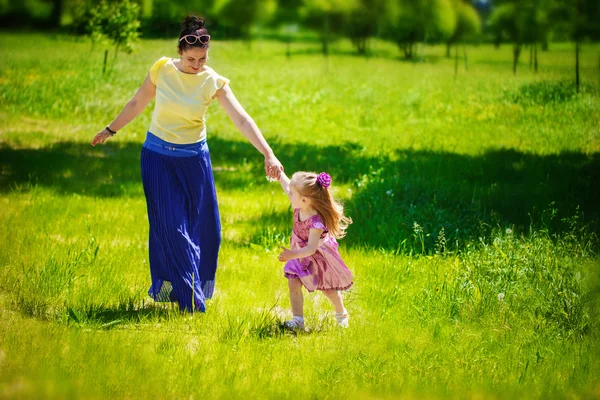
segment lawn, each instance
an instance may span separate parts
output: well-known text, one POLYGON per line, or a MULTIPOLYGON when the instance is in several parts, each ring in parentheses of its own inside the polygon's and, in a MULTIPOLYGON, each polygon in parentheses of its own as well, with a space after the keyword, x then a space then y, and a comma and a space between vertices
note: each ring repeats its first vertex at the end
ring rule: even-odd
POLYGON ((209 65, 231 80, 231 87, 260 128, 289 173, 298 170, 328 171, 353 223, 341 243, 341 253, 355 276, 355 286, 344 295, 351 317, 348 330, 335 327, 332 308, 321 293, 306 295, 307 330, 297 334, 281 330, 281 321, 290 316, 286 282, 277 258, 278 248, 289 241, 292 212, 278 185, 265 181, 261 156, 246 142, 217 104, 210 106, 207 124, 223 227, 216 292, 205 313, 185 317, 168 305, 155 303, 146 295, 149 284, 146 209, 139 168, 141 145, 151 118, 152 106, 104 146, 90 147, 92 136, 113 119, 141 83, 153 62, 163 55, 176 57, 176 41, 143 40, 134 54, 119 54, 106 75, 102 75, 102 52, 83 39, 67 36, 1 33, 0 38, 0 290, 0 398, 515 398, 595 398, 600 396, 599 274, 600 182, 600 74, 598 70, 599 46, 584 45, 581 62, 582 88, 575 92, 573 45, 558 43, 539 55, 539 72, 530 69, 526 56, 513 76, 511 47, 468 46, 468 63, 446 58, 443 46, 427 46, 415 61, 404 61, 396 46, 375 42, 368 57, 356 56, 348 42, 334 44, 330 57, 320 56, 318 43, 295 43, 288 59, 283 42, 213 42, 209 65))

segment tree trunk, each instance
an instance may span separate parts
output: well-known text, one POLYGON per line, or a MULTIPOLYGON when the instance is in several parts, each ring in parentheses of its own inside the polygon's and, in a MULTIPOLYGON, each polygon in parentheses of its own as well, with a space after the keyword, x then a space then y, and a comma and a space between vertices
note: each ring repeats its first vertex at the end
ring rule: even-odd
POLYGON ((537 49, 537 44, 538 43, 534 44, 534 72, 537 73, 538 71, 538 66, 537 49))
POLYGON ((408 43, 404 42, 406 43, 402 43, 402 48, 406 59, 412 59, 413 53, 412 43, 408 43))
POLYGON ((530 46, 530 53, 529 66, 530 70, 532 69, 533 65, 533 46, 530 46))
POLYGON ((108 53, 108 49, 106 49, 104 54, 103 71, 102 70, 103 74, 106 72, 107 63, 108 53))
POLYGON ((355 45, 357 49, 358 54, 362 55, 366 55, 366 45, 367 41, 366 38, 357 38, 354 42, 355 45))
POLYGON ((291 41, 288 37, 288 40, 286 42, 286 54, 287 58, 291 58, 291 41))
POLYGON ((579 63, 580 43, 576 41, 575 48, 575 53, 576 61, 575 59, 576 77, 576 91, 579 92, 580 88, 580 82, 579 63))
POLYGON ((545 52, 549 50, 549 44, 548 39, 544 39, 544 41, 542 43, 542 52, 543 50, 545 52))
POLYGON ((62 0, 54 0, 50 3, 52 3, 52 10, 50 18, 52 25, 53 28, 60 28, 61 23, 61 19, 64 6, 64 1, 62 0))
POLYGON ((513 71, 514 75, 516 75, 519 56, 521 51, 521 44, 515 44, 513 50, 513 71))
POLYGON ((120 45, 120 43, 117 43, 115 47, 115 51, 113 60, 113 64, 115 63, 117 58, 120 45))
POLYGON ((446 44, 446 56, 447 58, 451 58, 451 44, 452 43, 448 42, 446 44))
POLYGON ((464 45, 463 46, 464 60, 465 66, 465 70, 468 71, 468 63, 467 52, 467 48, 466 44, 464 45))
POLYGON ((458 49, 458 45, 456 45, 455 48, 455 72, 454 76, 456 79, 458 71, 459 56, 458 49))
POLYGON ((323 21, 323 28, 322 45, 322 49, 323 55, 328 56, 329 54, 329 48, 328 44, 329 36, 329 16, 325 14, 323 21))

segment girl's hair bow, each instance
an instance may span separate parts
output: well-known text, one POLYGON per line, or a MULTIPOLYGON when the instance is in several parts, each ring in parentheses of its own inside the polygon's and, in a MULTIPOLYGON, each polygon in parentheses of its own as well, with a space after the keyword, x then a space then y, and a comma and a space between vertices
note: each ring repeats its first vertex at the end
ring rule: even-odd
POLYGON ((318 174, 317 179, 317 183, 324 188, 328 188, 331 184, 332 180, 331 176, 325 172, 322 172, 318 174))

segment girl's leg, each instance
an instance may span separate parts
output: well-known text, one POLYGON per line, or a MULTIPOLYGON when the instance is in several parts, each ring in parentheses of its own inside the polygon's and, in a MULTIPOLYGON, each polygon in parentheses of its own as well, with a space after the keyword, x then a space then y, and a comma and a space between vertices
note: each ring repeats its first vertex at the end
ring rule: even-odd
POLYGON ((341 292, 336 290, 331 290, 327 291, 323 291, 327 298, 331 301, 335 308, 335 318, 338 325, 343 328, 347 328, 349 325, 349 317, 347 311, 344 306, 343 303, 341 292))
POLYGON ((294 317, 303 317, 303 303, 302 284, 299 278, 288 278, 288 285, 290 293, 290 300, 292 311, 294 317))
POLYGON ((324 290, 323 292, 325 295, 331 302, 334 305, 336 313, 341 314, 345 314, 346 310, 343 304, 343 300, 341 294, 341 292, 336 290, 324 290))

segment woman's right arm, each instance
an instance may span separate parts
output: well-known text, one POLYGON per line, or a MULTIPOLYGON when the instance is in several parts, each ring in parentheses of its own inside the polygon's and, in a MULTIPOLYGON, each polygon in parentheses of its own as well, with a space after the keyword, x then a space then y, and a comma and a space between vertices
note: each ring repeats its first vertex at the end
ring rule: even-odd
MULTIPOLYGON (((117 131, 121 129, 125 126, 141 113, 145 108, 154 98, 156 94, 156 88, 148 75, 141 86, 133 97, 125 106, 121 112, 114 121, 107 126, 113 131, 117 131)), ((103 143, 108 138, 112 136, 106 129, 104 129, 97 133, 91 143, 94 146, 99 143, 103 143)))

